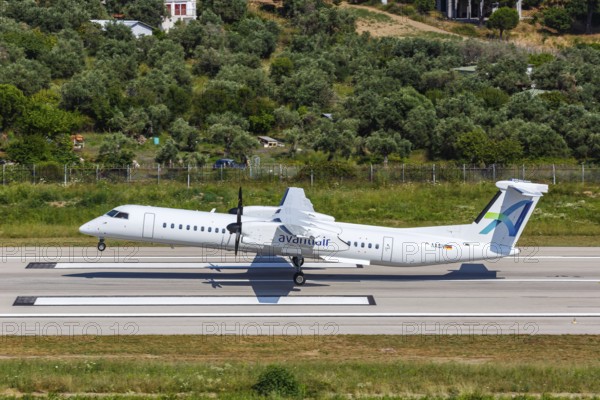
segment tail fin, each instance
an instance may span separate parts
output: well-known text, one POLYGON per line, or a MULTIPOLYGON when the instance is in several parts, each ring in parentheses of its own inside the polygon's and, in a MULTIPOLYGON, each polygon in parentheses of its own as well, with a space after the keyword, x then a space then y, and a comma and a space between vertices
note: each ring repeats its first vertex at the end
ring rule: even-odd
POLYGON ((510 181, 500 181, 495 184, 500 190, 471 225, 474 229, 473 234, 479 241, 490 243, 496 253, 503 254, 510 254, 523 231, 540 198, 548 191, 548 185, 533 183, 527 181, 514 180, 510 181))

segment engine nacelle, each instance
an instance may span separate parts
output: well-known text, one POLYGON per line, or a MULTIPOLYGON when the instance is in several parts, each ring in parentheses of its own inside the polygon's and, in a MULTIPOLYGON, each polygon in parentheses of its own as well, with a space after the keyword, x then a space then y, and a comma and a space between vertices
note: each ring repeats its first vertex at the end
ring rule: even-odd
MULTIPOLYGON (((243 209, 243 215, 249 217, 261 218, 266 219, 270 219, 276 211, 277 211, 278 207, 268 206, 244 206, 243 209)), ((229 214, 237 214, 237 208, 233 208, 229 210, 229 214)))

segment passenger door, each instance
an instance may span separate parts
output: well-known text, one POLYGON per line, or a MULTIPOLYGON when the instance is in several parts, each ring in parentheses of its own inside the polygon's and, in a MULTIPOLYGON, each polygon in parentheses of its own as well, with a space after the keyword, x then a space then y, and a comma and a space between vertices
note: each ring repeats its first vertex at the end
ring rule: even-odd
POLYGON ((145 213, 144 215, 143 230, 142 237, 145 238, 153 238, 154 232, 155 213, 145 213))

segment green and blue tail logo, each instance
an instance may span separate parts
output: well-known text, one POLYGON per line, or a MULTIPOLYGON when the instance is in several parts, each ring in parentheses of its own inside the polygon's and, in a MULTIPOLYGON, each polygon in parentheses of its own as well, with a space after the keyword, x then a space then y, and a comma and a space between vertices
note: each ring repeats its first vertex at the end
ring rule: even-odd
POLYGON ((481 231, 480 234, 488 234, 501 223, 505 224, 511 237, 516 236, 533 203, 531 200, 524 200, 514 204, 503 213, 499 213, 489 212, 485 214, 484 218, 489 219, 495 219, 481 231), (509 217, 512 214, 522 207, 523 208, 519 216, 514 224, 509 217))

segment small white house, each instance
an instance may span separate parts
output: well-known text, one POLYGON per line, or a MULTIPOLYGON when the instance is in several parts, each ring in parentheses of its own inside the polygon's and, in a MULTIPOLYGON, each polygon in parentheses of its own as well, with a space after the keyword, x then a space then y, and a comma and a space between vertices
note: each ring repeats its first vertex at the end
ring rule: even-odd
POLYGON ((283 147, 284 147, 284 144, 275 139, 268 136, 258 136, 260 143, 264 148, 283 147))
POLYGON ((196 0, 165 0, 165 5, 168 16, 163 19, 162 28, 165 32, 174 27, 175 23, 179 21, 186 23, 197 18, 196 9, 196 0))
POLYGON ((151 26, 140 21, 130 20, 120 20, 117 19, 113 20, 91 20, 92 23, 96 23, 100 25, 104 29, 107 25, 112 23, 124 25, 130 28, 135 37, 149 36, 153 34, 153 29, 151 26))

